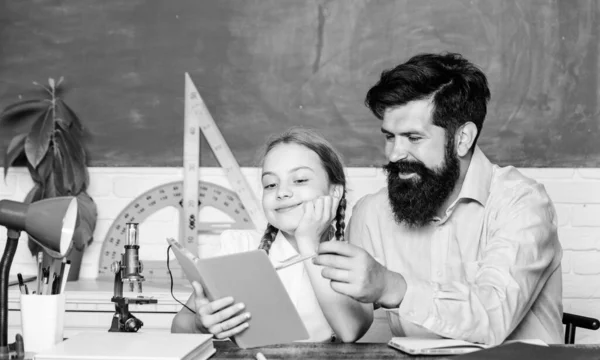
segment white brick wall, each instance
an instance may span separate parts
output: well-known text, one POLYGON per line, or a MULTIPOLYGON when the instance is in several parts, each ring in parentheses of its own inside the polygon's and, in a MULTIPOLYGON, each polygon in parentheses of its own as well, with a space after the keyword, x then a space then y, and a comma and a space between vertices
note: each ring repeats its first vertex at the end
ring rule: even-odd
MULTIPOLYGON (((555 203, 559 219, 559 236, 564 249, 563 270, 565 311, 600 318, 600 169, 528 169, 519 169, 525 174, 543 183, 555 203)), ((137 196, 156 186, 182 179, 182 171, 178 168, 90 168, 91 182, 89 192, 98 206, 98 222, 94 236, 95 241, 86 252, 80 278, 96 278, 102 241, 118 213, 137 196)), ((178 212, 173 209, 163 209, 150 216, 140 227, 141 259, 165 261, 165 236, 178 237, 178 212)), ((380 170, 372 168, 351 168, 347 171, 349 180, 348 215, 357 199, 380 188, 385 185, 385 178, 380 170)), ((0 180, 0 199, 22 200, 33 184, 25 168, 11 168, 5 182, 0 180)), ((35 270, 34 261, 30 257, 23 234, 11 271, 14 275, 18 272, 33 274, 35 270)), ((230 188, 223 171, 217 168, 203 168, 200 172, 201 180, 208 181, 230 188)), ((577 330, 577 343, 600 343, 600 331, 577 330)), ((258 171, 254 168, 243 168, 244 173, 257 194, 260 188, 258 171)), ((205 253, 214 251, 218 235, 206 236, 203 242, 207 244, 200 250, 205 253)), ((7 233, 0 228, 0 243, 3 249, 7 233)), ((208 213, 212 220, 218 220, 218 216, 208 213)))

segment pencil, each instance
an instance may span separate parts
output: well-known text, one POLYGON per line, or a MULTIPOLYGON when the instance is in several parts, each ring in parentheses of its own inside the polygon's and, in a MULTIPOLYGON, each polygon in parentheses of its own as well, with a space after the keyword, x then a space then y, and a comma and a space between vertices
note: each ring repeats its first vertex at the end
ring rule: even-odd
POLYGON ((54 273, 53 275, 53 279, 51 289, 51 295, 58 294, 58 287, 59 281, 57 273, 54 273))
POLYGON ((38 274, 37 279, 37 292, 39 295, 42 288, 43 267, 43 252, 39 251, 37 255, 38 274))
POLYGON ((44 268, 43 271, 43 287, 41 292, 40 295, 48 295, 48 291, 49 273, 49 269, 44 268))
POLYGON ((17 275, 19 287, 21 294, 26 294, 26 287, 24 283, 23 278, 21 273, 18 273, 17 275))
POLYGON ((62 282, 59 293, 63 293, 65 289, 71 264, 70 260, 67 260, 65 264, 63 276, 61 280, 62 280, 62 282))
POLYGON ((57 280, 56 294, 60 294, 62 292, 63 286, 63 278, 65 278, 65 268, 67 260, 66 258, 63 258, 61 264, 57 280))

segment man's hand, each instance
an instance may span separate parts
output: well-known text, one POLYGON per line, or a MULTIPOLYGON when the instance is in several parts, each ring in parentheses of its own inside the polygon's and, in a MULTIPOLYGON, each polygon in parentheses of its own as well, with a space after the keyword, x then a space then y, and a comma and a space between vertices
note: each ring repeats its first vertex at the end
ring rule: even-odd
POLYGON ((201 285, 197 282, 193 282, 192 285, 194 289, 194 305, 196 313, 195 318, 195 322, 196 326, 201 332, 214 334, 216 339, 223 339, 237 334, 245 330, 249 325, 247 321, 250 319, 250 313, 247 312, 239 314, 244 309, 244 305, 240 303, 234 304, 234 299, 230 297, 219 299, 211 303, 205 295, 201 285))
POLYGON ((318 250, 319 254, 313 261, 316 265, 324 266, 322 273, 323 277, 331 280, 331 286, 334 291, 351 297, 363 303, 377 303, 388 308, 398 307, 403 298, 406 291, 406 283, 402 275, 390 271, 379 263, 363 249, 354 245, 343 242, 330 241, 321 243, 318 250))

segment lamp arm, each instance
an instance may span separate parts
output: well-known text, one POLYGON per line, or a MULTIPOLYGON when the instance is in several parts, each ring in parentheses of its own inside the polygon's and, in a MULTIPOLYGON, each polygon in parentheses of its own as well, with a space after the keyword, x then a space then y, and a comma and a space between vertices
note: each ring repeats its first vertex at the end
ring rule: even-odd
POLYGON ((8 287, 10 268, 17 249, 20 232, 12 229, 8 229, 7 234, 7 240, 4 252, 1 260, 0 261, 0 338, 0 360, 6 351, 8 354, 8 333, 7 335, 8 327, 8 287))

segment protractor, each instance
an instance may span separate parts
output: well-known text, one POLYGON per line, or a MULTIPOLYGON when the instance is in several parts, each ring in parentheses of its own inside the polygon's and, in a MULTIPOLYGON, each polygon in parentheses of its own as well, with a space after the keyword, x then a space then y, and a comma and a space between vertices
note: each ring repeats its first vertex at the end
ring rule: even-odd
MULTIPOLYGON (((170 206, 180 210, 180 220, 183 213, 183 181, 177 181, 161 185, 147 191, 136 198, 116 217, 108 231, 102 246, 99 263, 99 277, 115 276, 110 269, 113 262, 120 259, 126 240, 126 222, 142 223, 150 216, 161 209, 170 206)), ((199 181, 198 186, 198 206, 200 211, 203 207, 213 207, 223 212, 231 218, 232 222, 217 223, 200 221, 189 226, 195 226, 198 232, 218 232, 228 229, 255 229, 254 225, 246 209, 235 192, 214 183, 199 181)), ((189 248, 197 246, 197 237, 192 239, 181 239, 182 244, 189 248)), ((187 225, 188 221, 180 221, 180 226, 187 225)))

